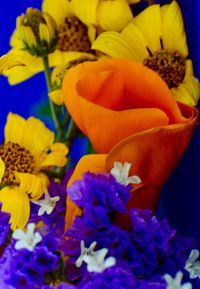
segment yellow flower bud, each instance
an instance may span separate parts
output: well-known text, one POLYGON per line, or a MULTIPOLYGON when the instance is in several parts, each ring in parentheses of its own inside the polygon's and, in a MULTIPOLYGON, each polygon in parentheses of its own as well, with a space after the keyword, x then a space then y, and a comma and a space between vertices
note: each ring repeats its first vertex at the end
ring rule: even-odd
POLYGON ((29 51, 29 53, 35 56, 40 57, 46 56, 46 55, 55 51, 57 39, 57 27, 55 22, 53 18, 49 14, 40 12, 38 9, 28 8, 25 15, 23 14, 17 18, 16 26, 19 37, 23 43, 24 49, 29 51))

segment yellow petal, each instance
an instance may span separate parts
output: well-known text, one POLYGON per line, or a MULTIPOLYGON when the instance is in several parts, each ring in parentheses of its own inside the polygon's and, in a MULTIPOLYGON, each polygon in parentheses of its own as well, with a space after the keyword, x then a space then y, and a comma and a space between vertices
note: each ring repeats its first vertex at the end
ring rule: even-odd
POLYGON ((141 31, 146 39, 148 43, 148 46, 152 52, 160 50, 161 46, 160 45, 160 38, 162 35, 161 19, 160 10, 160 6, 158 5, 152 5, 147 8, 140 13, 139 15, 134 18, 133 23, 138 26, 138 27, 141 31))
POLYGON ((106 1, 104 0, 100 0, 99 3, 97 10, 97 21, 100 26, 105 30, 121 31, 128 23, 132 21, 133 17, 130 7, 126 0, 110 0, 106 1), (112 10, 112 16, 110 15, 112 10))
POLYGON ((15 175, 20 184, 20 190, 24 192, 26 192, 26 194, 30 194, 31 195, 31 199, 36 200, 40 198, 47 189, 48 184, 47 179, 47 178, 44 174, 36 175, 31 174, 27 173, 20 173, 16 172, 15 175))
POLYGON ((26 51, 16 48, 15 48, 11 50, 5 55, 0 58, 0 73, 3 73, 6 77, 7 75, 9 83, 13 85, 21 82, 31 77, 35 74, 43 70, 43 64, 41 59, 33 56, 31 55, 26 51))
POLYGON ((58 90, 55 90, 49 93, 49 96, 54 103, 58 105, 62 105, 64 100, 64 95, 63 97, 62 90, 60 89, 56 89, 58 90))
POLYGON ((54 139, 54 133, 47 128, 45 126, 43 122, 33 117, 29 117, 27 121, 17 114, 9 113, 8 115, 7 122, 5 128, 5 142, 12 141, 10 142, 17 143, 28 150, 32 153, 32 155, 39 153, 39 154, 44 151, 48 149, 52 144, 54 139))
POLYGON ((132 54, 133 60, 140 62, 143 62, 149 55, 146 48, 148 45, 148 44, 143 34, 139 28, 132 22, 125 27, 121 33, 127 39, 127 43, 130 47, 132 50, 132 54))
POLYGON ((96 14, 97 12, 97 7, 99 0, 86 0, 82 1, 78 0, 71 0, 71 8, 73 12, 84 24, 89 25, 93 24, 97 24, 96 14))
POLYGON ((9 113, 7 119, 6 125, 4 130, 5 140, 6 143, 10 141, 10 142, 20 144, 18 145, 22 145, 23 141, 24 133, 26 125, 26 123, 25 119, 18 115, 13 113, 9 113))
POLYGON ((9 84, 11 85, 15 85, 24 81, 30 78, 39 72, 40 71, 34 71, 36 72, 30 71, 29 67, 25 66, 25 68, 22 64, 22 66, 18 66, 12 67, 12 68, 8 70, 3 73, 8 79, 9 84))
POLYGON ((193 68, 193 64, 191 60, 189 59, 187 60, 186 61, 186 70, 185 75, 186 77, 192 75, 193 77, 194 73, 193 68))
POLYGON ((52 152, 45 156, 47 157, 45 157, 38 161, 38 167, 40 170, 43 169, 54 166, 57 166, 62 167, 66 165, 67 161, 66 155, 67 155, 69 150, 65 144, 61 143, 56 143, 52 145, 50 149, 51 151, 52 152))
POLYGON ((19 32, 17 29, 15 29, 12 34, 12 35, 10 39, 10 46, 13 47, 17 47, 22 48, 23 46, 23 44, 21 40, 20 39, 18 31, 19 32))
POLYGON ((171 90, 176 100, 192 106, 196 106, 197 105, 200 93, 200 88, 198 80, 193 76, 189 75, 191 76, 186 77, 183 83, 178 86, 178 88, 174 88, 171 90))
POLYGON ((70 6, 70 1, 66 0, 43 0, 42 6, 42 10, 45 12, 49 13, 54 19, 56 21, 57 25, 62 24, 65 22, 65 18, 70 16, 71 15, 70 6))
POLYGON ((181 11, 176 1, 172 1, 172 3, 168 5, 165 5, 161 7, 162 27, 162 34, 164 47, 168 49, 170 51, 179 51, 182 55, 186 57, 188 55, 188 51, 186 37, 181 11))
POLYGON ((97 33, 96 29, 94 25, 89 25, 88 28, 88 37, 90 41, 90 43, 93 43, 96 38, 96 33, 97 33))
POLYGON ((59 152, 63 154, 63 155, 67 155, 69 151, 68 147, 63 143, 55 143, 50 147, 52 148, 50 148, 52 152, 59 152))
POLYGON ((186 69, 185 76, 183 82, 177 87, 179 88, 173 88, 172 91, 173 95, 174 95, 176 100, 192 106, 196 106, 198 102, 200 93, 200 85, 198 80, 194 77, 193 72, 192 60, 187 60, 186 63, 186 69))
POLYGON ((37 46, 36 38, 35 37, 33 32, 31 28, 27 26, 22 26, 19 32, 20 34, 20 36, 23 42, 25 43, 30 47, 37 46))
POLYGON ((29 218, 30 212, 30 205, 28 197, 26 193, 22 191, 17 187, 4 187, 0 192, 0 201, 2 204, 2 211, 9 213, 11 215, 10 220, 12 230, 16 230, 14 229, 19 228, 23 229, 27 223, 29 218))
POLYGON ((41 41, 47 41, 45 42, 49 43, 51 38, 50 39, 50 34, 46 24, 40 23, 39 28, 39 33, 41 41))
POLYGON ((55 37, 56 29, 57 28, 56 24, 54 20, 49 14, 44 12, 43 15, 43 19, 44 17, 47 26, 49 30, 50 37, 51 39, 55 37))
POLYGON ((126 37, 125 37, 121 34, 117 32, 111 32, 113 31, 109 32, 105 32, 100 35, 94 42, 92 45, 92 49, 101 51, 102 52, 112 57, 117 58, 124 58, 132 60, 134 56, 133 52, 130 46, 128 45, 126 37))
POLYGON ((33 156, 47 150, 52 144, 54 140, 54 133, 45 126, 43 122, 38 119, 34 117, 29 117, 26 122, 26 125, 24 129, 24 133, 21 144, 24 148, 28 149, 32 154, 33 156))
POLYGON ((55 52, 49 55, 49 58, 50 66, 57 66, 67 62, 75 60, 82 57, 93 57, 94 59, 94 55, 87 53, 80 52, 76 51, 69 51, 65 52, 58 50, 55 51, 55 52))
POLYGON ((40 169, 44 169, 50 167, 58 166, 59 167, 64 167, 67 163, 67 159, 65 155, 66 154, 64 154, 60 152, 53 152, 49 154, 48 154, 45 159, 41 161, 38 165, 38 166, 40 169))
POLYGON ((4 175, 5 169, 5 165, 1 157, 0 158, 0 183, 4 175))

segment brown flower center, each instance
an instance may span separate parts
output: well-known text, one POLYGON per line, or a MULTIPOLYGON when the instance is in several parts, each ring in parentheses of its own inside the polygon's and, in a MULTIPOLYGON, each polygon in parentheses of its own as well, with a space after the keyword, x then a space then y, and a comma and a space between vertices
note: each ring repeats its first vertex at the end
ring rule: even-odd
POLYGON ((91 52, 91 44, 88 35, 88 30, 86 25, 84 24, 78 19, 74 17, 69 17, 65 19, 65 23, 59 26, 58 30, 58 34, 57 49, 61 50, 62 51, 76 51, 87 52, 91 52))
POLYGON ((162 49, 160 51, 153 53, 148 49, 147 49, 149 53, 149 58, 145 59, 143 63, 146 67, 150 68, 159 74, 161 78, 165 81, 169 88, 177 88, 183 81, 185 75, 186 65, 186 58, 182 56, 177 52, 169 52, 168 50, 162 49))
POLYGON ((17 184, 17 181, 15 176, 15 172, 28 173, 33 173, 34 171, 34 159, 30 152, 16 143, 8 142, 9 143, 1 144, 0 147, 0 156, 2 159, 5 165, 5 172, 2 181, 3 184, 17 184))

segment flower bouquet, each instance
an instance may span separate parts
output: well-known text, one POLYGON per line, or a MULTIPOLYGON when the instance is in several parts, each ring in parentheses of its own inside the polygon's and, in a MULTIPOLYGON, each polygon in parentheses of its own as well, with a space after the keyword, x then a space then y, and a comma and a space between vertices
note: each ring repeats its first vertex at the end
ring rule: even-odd
MULTIPOLYGON (((27 84, 30 78, 45 74, 47 94, 42 97, 37 113, 24 118, 15 111, 9 111, 4 129, 4 139, 0 145, 0 288, 16 289, 55 289, 125 288, 142 289, 200 289, 200 265, 198 240, 180 233, 164 219, 159 217, 157 210, 163 187, 183 156, 197 126, 198 114, 199 83, 193 70, 193 63, 189 52, 181 6, 177 1, 129 0, 43 0, 40 7, 27 7, 26 11, 17 17, 16 26, 10 40, 11 49, 0 57, 0 73, 6 77, 10 85, 27 84)), ((39 90, 43 84, 42 77, 38 83, 39 90)))

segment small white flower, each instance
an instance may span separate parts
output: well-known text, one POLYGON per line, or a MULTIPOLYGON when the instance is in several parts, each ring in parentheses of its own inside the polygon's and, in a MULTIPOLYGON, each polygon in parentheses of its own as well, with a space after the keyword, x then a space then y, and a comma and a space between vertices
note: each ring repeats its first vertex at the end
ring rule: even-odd
POLYGON ((58 196, 52 197, 52 199, 47 191, 45 193, 45 198, 37 201, 31 201, 34 203, 40 206, 40 209, 38 211, 38 216, 41 216, 46 212, 48 215, 52 213, 56 205, 56 204, 60 199, 60 197, 58 196))
POLYGON ((192 284, 190 283, 186 283, 182 285, 181 284, 183 276, 183 273, 179 271, 178 273, 177 271, 175 278, 172 278, 169 274, 165 274, 164 276, 165 282, 166 280, 167 285, 166 289, 192 289, 192 284))
POLYGON ((35 228, 35 224, 33 223, 29 223, 27 226, 27 231, 25 232, 20 229, 16 229, 13 233, 12 237, 17 240, 18 240, 15 244, 15 248, 16 250, 20 249, 25 248, 30 251, 33 251, 35 247, 42 239, 42 237, 38 232, 34 233, 35 228))
POLYGON ((103 249, 96 251, 94 255, 93 256, 89 255, 85 256, 84 259, 84 260, 87 264, 87 270, 90 272, 96 272, 100 273, 104 271, 106 269, 114 265, 115 265, 116 261, 117 260, 113 257, 109 257, 105 259, 106 254, 107 256, 108 250, 109 249, 104 248, 103 249))
POLYGON ((108 253, 108 249, 104 248, 100 250, 96 251, 94 251, 94 249, 97 243, 95 242, 92 243, 88 249, 86 248, 85 247, 83 239, 81 242, 81 254, 79 258, 78 258, 76 262, 76 266, 79 267, 81 266, 83 261, 87 264, 87 270, 90 272, 102 272, 107 268, 112 266, 115 265, 116 261, 114 257, 108 257, 106 260, 105 257, 108 253))
POLYGON ((190 278, 193 279, 198 277, 199 279, 200 277, 200 261, 195 261, 198 259, 199 255, 199 251, 197 249, 193 249, 195 250, 192 250, 190 254, 188 259, 187 260, 184 268, 190 273, 190 278))
POLYGON ((126 162, 122 165, 122 163, 118 162, 114 162, 114 166, 111 170, 111 173, 115 178, 118 182, 124 185, 134 184, 138 184, 141 183, 141 179, 137 176, 136 175, 130 176, 129 177, 129 172, 131 168, 131 164, 126 162))
POLYGON ((81 266, 83 261, 84 261, 85 256, 89 255, 93 255, 95 254, 94 249, 95 248, 97 243, 95 241, 91 244, 89 248, 86 248, 83 240, 82 239, 80 244, 81 246, 81 253, 79 258, 77 259, 76 263, 75 263, 77 267, 80 267, 81 266))

